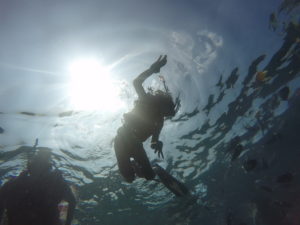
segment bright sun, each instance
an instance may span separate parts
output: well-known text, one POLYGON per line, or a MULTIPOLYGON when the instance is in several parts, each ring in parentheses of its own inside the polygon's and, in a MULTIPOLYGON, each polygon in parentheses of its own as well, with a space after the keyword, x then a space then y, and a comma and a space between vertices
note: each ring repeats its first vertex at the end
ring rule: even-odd
POLYGON ((78 110, 103 110, 114 111, 122 106, 122 102, 118 96, 120 90, 114 83, 110 76, 110 72, 108 68, 102 65, 98 60, 94 59, 81 59, 77 60, 70 64, 69 68, 70 80, 70 87, 69 91, 71 103, 72 107, 78 110))

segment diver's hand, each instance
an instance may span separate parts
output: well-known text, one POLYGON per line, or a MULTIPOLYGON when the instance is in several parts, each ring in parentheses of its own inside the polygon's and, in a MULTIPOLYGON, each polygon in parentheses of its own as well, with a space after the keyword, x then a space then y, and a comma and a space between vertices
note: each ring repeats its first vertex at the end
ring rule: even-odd
POLYGON ((151 148, 155 150, 154 152, 157 153, 159 158, 162 157, 160 158, 164 159, 164 156, 162 150, 163 146, 163 142, 159 141, 156 142, 152 143, 151 144, 151 148))
POLYGON ((161 56, 163 55, 160 55, 157 61, 153 63, 150 67, 150 70, 154 73, 158 73, 160 72, 160 68, 164 66, 167 62, 167 55, 161 56))

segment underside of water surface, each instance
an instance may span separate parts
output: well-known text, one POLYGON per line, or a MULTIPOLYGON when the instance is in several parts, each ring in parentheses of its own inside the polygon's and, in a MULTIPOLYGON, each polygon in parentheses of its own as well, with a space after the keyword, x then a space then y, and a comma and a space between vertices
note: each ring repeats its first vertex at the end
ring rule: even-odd
POLYGON ((296 0, 240 2, 236 0, 203 2, 194 0, 189 3, 166 1, 141 2, 127 0, 122 3, 109 3, 102 1, 94 1, 66 3, 51 3, 47 6, 35 1, 28 3, 0 3, 0 11, 5 11, 0 27, 4 31, 0 41, 3 50, 0 57, 0 186, 26 169, 27 163, 37 150, 51 149, 53 167, 60 170, 76 195, 77 203, 73 224, 90 225, 155 225, 222 225, 300 225, 300 219, 300 64, 300 2, 296 0), (166 120, 160 135, 163 144, 164 159, 159 158, 150 147, 150 139, 143 143, 151 164, 158 164, 189 189, 190 195, 178 198, 160 182, 136 178, 133 183, 126 183, 119 172, 113 145, 118 128, 123 124, 123 114, 131 110, 137 97, 132 84, 133 79, 149 67, 159 55, 168 55, 168 61, 158 75, 152 75, 144 85, 146 90, 165 90, 164 81, 173 97, 181 103, 177 114, 172 118, 166 120), (32 147, 37 139, 38 147, 32 147))

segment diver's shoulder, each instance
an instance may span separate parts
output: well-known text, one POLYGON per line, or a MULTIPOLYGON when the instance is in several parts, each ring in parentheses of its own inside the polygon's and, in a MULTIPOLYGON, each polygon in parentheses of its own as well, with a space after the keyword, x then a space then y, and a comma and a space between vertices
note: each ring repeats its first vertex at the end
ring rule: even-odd
POLYGON ((4 183, 2 187, 1 186, 2 191, 7 190, 13 190, 13 187, 17 187, 21 185, 28 176, 28 175, 27 171, 23 171, 17 176, 10 176, 6 182, 4 183))

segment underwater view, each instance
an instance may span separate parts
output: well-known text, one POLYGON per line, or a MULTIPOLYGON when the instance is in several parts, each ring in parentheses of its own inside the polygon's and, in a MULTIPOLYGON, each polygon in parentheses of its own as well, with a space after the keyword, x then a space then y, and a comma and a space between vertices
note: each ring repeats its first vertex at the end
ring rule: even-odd
POLYGON ((0 225, 7 225, 142 225, 300 225, 300 0, 287 0, 244 1, 238 0, 166 0, 158 1, 134 0, 40 1, 36 0, 24 1, 0 1, 0 125, 0 225), (50 219, 58 217, 56 223, 50 219))

